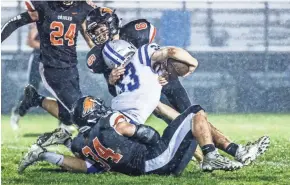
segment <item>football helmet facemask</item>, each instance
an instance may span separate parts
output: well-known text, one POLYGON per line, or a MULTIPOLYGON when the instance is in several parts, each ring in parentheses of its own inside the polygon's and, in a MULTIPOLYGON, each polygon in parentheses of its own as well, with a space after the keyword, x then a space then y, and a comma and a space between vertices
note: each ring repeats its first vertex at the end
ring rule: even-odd
POLYGON ((115 13, 115 12, 116 11, 109 8, 103 7, 99 7, 89 12, 89 13, 86 18, 87 24, 87 32, 93 42, 97 45, 103 44, 104 43, 108 40, 112 40, 113 36, 118 34, 121 23, 118 17, 115 13))

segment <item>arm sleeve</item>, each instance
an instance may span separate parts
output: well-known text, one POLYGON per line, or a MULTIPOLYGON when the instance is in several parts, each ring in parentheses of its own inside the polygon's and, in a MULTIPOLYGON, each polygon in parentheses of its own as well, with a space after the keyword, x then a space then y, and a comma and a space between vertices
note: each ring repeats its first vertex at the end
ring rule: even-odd
POLYGON ((160 138, 160 136, 158 132, 154 129, 151 127, 147 125, 136 125, 135 124, 136 128, 134 135, 130 138, 136 139, 139 143, 140 142, 144 144, 153 144, 158 142, 160 138))
POLYGON ((160 49, 160 46, 159 45, 155 43, 150 43, 152 44, 147 44, 142 46, 142 47, 138 49, 139 61, 140 59, 141 63, 149 67, 151 67, 151 57, 155 51, 160 49))
POLYGON ((6 23, 4 25, 2 28, 1 33, 1 43, 7 38, 16 30, 20 27, 27 24, 32 23, 33 21, 28 13, 29 12, 24 12, 11 19, 6 23))

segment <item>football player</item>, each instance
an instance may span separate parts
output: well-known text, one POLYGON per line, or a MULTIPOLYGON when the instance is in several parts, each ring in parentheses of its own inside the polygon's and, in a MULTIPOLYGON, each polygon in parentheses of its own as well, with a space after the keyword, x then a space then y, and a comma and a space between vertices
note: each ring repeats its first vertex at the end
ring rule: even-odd
MULTIPOLYGON (((135 114, 138 122, 150 115, 158 104, 161 91, 161 86, 158 81, 158 75, 162 74, 162 65, 167 58, 172 58, 189 65, 189 74, 196 69, 197 63, 195 59, 183 49, 172 47, 159 48, 156 44, 148 44, 136 50, 134 46, 122 40, 118 40, 107 43, 103 52, 106 63, 110 66, 115 63, 124 64, 127 72, 124 76, 119 85, 119 94, 114 101, 122 103, 133 96, 132 99, 136 100, 136 94, 139 94, 138 100, 144 105, 136 108, 140 111, 132 111, 129 106, 125 115, 122 111, 113 112, 105 106, 102 101, 90 96, 83 97, 76 102, 72 116, 75 124, 79 126, 79 135, 73 139, 70 145, 73 152, 78 158, 67 157, 62 155, 46 151, 46 149, 39 145, 33 145, 28 153, 24 157, 19 166, 19 172, 21 172, 30 165, 39 160, 43 160, 66 168, 75 171, 91 173, 98 173, 102 168, 105 172, 109 170, 131 175, 156 174, 162 175, 178 174, 184 170, 191 158, 193 152, 199 144, 205 157, 202 163, 202 169, 205 171, 222 170, 236 170, 244 166, 249 164, 266 151, 269 145, 269 137, 264 136, 254 143, 250 143, 245 146, 233 143, 228 140, 221 137, 218 130, 212 128, 203 109, 198 105, 191 106, 180 115, 176 117, 172 123, 168 125, 163 134, 162 137, 152 128, 143 124, 132 124, 128 117, 135 114), (216 148, 218 148, 235 157, 237 161, 233 161, 220 155, 216 148), (143 93, 137 91, 143 91, 151 85, 151 92, 147 91, 143 93), (110 52, 106 54, 107 50, 111 50, 110 52)), ((51 144, 53 140, 46 140, 51 144)), ((69 141, 69 137, 66 137, 66 141, 69 141)))
POLYGON ((3 26, 1 34, 1 43, 14 31, 18 28, 29 23, 36 22, 37 27, 40 39, 40 65, 39 69, 42 80, 46 88, 51 94, 55 96, 56 100, 52 98, 42 96, 38 94, 34 87, 30 85, 25 88, 23 101, 21 103, 19 107, 19 115, 24 116, 30 107, 40 106, 41 107, 66 124, 71 124, 70 115, 69 111, 70 111, 74 102, 83 95, 82 94, 79 85, 79 75, 77 67, 77 58, 76 45, 79 30, 82 34, 90 47, 93 47, 94 45, 85 32, 86 28, 85 18, 88 13, 96 7, 89 1, 24 1, 28 11, 14 17, 3 26))
MULTIPOLYGON (((118 95, 114 86, 124 73, 125 69, 121 66, 112 69, 108 69, 104 62, 104 60, 101 53, 107 40, 115 40, 120 39, 125 40, 133 44, 137 48, 141 47, 142 45, 150 43, 154 40, 156 33, 156 29, 151 23, 144 19, 140 19, 132 21, 121 27, 120 26, 120 22, 117 16, 114 11, 108 8, 96 8, 88 14, 87 19, 87 31, 90 37, 96 46, 87 54, 87 65, 90 70, 95 73, 99 73, 104 74, 107 81, 109 90, 112 96, 118 95)), ((164 86, 162 89, 162 102, 168 104, 172 107, 179 112, 185 111, 191 104, 189 99, 187 93, 182 85, 176 77, 169 76, 168 85, 167 82, 164 78, 160 77, 160 81, 164 86), (168 101, 163 98, 166 97, 168 101)), ((157 116, 161 118, 168 123, 171 121, 162 115, 157 114, 157 116)))

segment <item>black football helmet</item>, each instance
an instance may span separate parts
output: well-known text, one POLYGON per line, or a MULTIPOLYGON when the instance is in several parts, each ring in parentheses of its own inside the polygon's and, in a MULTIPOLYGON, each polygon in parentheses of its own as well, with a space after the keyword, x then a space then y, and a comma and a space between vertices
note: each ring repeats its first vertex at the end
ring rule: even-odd
POLYGON ((73 107, 72 114, 72 119, 73 123, 77 125, 79 128, 79 132, 84 132, 88 130, 98 122, 100 118, 112 112, 110 108, 105 106, 103 100, 96 98, 92 96, 85 96, 77 100, 73 107))
POLYGON ((111 40, 113 36, 119 33, 120 23, 119 17, 115 14, 115 10, 110 9, 110 8, 103 7, 99 7, 89 12, 89 13, 86 18, 87 26, 87 32, 90 37, 95 44, 97 45, 102 44, 108 40, 109 39, 111 40), (106 28, 100 32, 102 33, 100 33, 96 32, 96 30, 102 26, 106 28))
POLYGON ((61 10, 63 11, 68 9, 73 6, 74 6, 79 2, 77 1, 52 1, 48 3, 52 3, 54 8, 57 10, 61 10))

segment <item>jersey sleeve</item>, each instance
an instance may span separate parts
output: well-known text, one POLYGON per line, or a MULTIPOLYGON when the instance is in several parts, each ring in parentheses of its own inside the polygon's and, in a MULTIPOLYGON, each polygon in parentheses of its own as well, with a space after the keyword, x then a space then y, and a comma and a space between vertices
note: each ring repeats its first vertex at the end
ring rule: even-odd
POLYGON ((152 24, 150 22, 149 27, 149 43, 152 43, 154 41, 157 31, 156 27, 152 24))
POLYGON ((104 60, 102 56, 102 47, 98 46, 95 46, 89 51, 86 58, 87 58, 87 66, 91 72, 96 73, 102 74, 107 69, 107 65, 106 67, 104 60))
POLYGON ((85 21, 87 14, 91 11, 97 7, 97 5, 93 2, 91 0, 87 0, 87 1, 82 2, 82 10, 83 14, 82 14, 83 16, 81 22, 85 21))
POLYGON ((139 48, 137 52, 138 52, 138 56, 140 63, 149 67, 151 67, 151 58, 154 52, 160 49, 160 46, 158 44, 154 43, 150 43, 150 44, 143 45, 143 46, 139 48))
POLYGON ((124 115, 118 112, 116 112, 111 115, 109 121, 110 119, 109 123, 110 121, 110 126, 113 128, 115 128, 117 124, 122 122, 126 121, 126 119, 124 115))
POLYGON ((25 0, 25 6, 28 11, 42 11, 43 3, 42 1, 35 1, 25 0))
POLYGON ((137 48, 141 47, 143 45, 153 42, 154 39, 156 35, 157 30, 156 29, 150 22, 145 19, 140 19, 129 22, 120 29, 120 35, 121 39, 125 40, 129 42, 130 42, 137 48))

